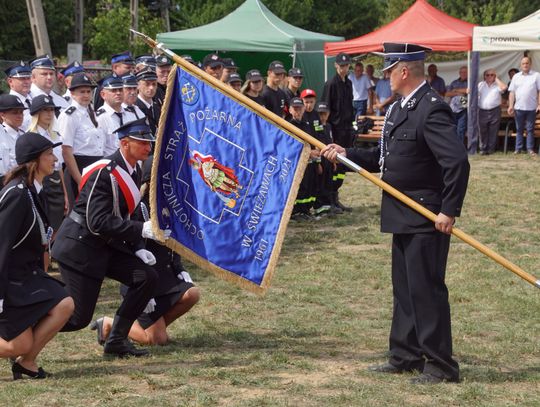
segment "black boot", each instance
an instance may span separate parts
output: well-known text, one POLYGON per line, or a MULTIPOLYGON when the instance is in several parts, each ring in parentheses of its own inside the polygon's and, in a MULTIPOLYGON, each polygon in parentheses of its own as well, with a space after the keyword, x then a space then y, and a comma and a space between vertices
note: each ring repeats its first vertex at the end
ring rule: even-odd
POLYGON ((104 356, 109 356, 122 358, 132 356, 138 357, 145 356, 149 354, 148 350, 144 349, 137 349, 128 338, 128 334, 134 321, 122 317, 118 315, 115 315, 111 331, 104 345, 104 356))
POLYGON ((344 211, 339 207, 338 207, 336 203, 337 199, 337 192, 332 192, 330 196, 330 205, 331 203, 330 213, 333 215, 339 214, 343 214, 344 211))

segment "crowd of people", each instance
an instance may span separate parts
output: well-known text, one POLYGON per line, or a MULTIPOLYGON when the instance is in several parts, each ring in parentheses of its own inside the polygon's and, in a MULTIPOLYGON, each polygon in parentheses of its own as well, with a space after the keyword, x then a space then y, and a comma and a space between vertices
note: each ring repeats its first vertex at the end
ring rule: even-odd
MULTIPOLYGON (((78 330, 88 326, 95 330, 106 356, 145 356, 149 351, 135 347, 129 338, 141 344, 167 344, 167 327, 197 303, 200 294, 178 256, 159 243, 168 236, 155 236, 149 220, 148 188, 153 137, 159 125, 171 63, 166 56, 143 55, 135 58, 127 51, 111 57, 112 73, 96 83, 77 61, 60 71, 67 89, 62 96, 54 90, 58 71, 49 56, 41 56, 27 63, 20 61, 5 70, 10 93, 0 96, 0 180, 4 186, 0 195, 0 228, 10 231, 0 244, 0 356, 11 358, 14 380, 25 376, 43 378, 50 375, 35 362, 39 353, 57 332, 78 330), (91 321, 104 277, 122 282, 121 303, 113 317, 103 317, 91 321), (51 254, 58 264, 62 284, 47 274, 51 254)), ((354 149, 357 117, 371 113, 399 117, 397 111, 412 110, 417 103, 429 110, 427 95, 437 104, 428 114, 450 120, 448 129, 437 127, 430 130, 424 116, 418 118, 416 135, 435 156, 415 175, 438 187, 443 181, 435 176, 440 166, 455 178, 460 188, 443 209, 447 212, 433 228, 409 213, 410 220, 398 220, 396 202, 383 198, 383 231, 395 232, 394 255, 408 261, 414 247, 431 247, 442 256, 426 266, 426 276, 434 267, 439 275, 439 288, 444 291, 444 267, 449 240, 422 236, 408 244, 402 234, 439 231, 449 234, 454 217, 459 215, 468 177, 468 164, 461 154, 466 130, 468 85, 466 67, 460 68, 459 78, 446 87, 432 63, 424 73, 424 48, 412 52, 399 46, 397 65, 403 78, 398 84, 396 69, 384 68, 382 78, 375 78, 373 66, 355 62, 345 52, 336 55, 334 76, 325 83, 322 95, 303 87, 304 72, 295 66, 287 71, 281 61, 270 62, 265 76, 257 69, 248 70, 243 81, 233 60, 213 53, 196 63, 188 54, 182 57, 332 148, 321 151, 313 147, 291 216, 296 221, 310 221, 352 210, 341 203, 339 193, 347 169, 337 162, 335 152, 348 154, 368 168, 406 185, 412 181, 394 171, 406 168, 410 172, 418 162, 405 165, 415 152, 399 150, 414 147, 410 142, 385 145, 383 141, 367 155, 354 149), (442 151, 428 139, 443 134, 450 149, 442 151), (444 157, 451 159, 453 167, 444 167, 444 157), (386 157, 396 151, 398 160, 386 157)), ((414 317, 397 312, 391 338, 399 351, 381 371, 399 372, 431 366, 430 374, 451 381, 458 380, 457 364, 451 357, 451 346, 440 351, 429 348, 432 344, 415 343, 415 355, 403 353, 407 345, 404 336, 414 331, 414 317), (440 358, 428 363, 422 358, 427 355, 440 358)), ((527 151, 535 155, 530 123, 539 109, 540 76, 530 69, 530 60, 526 56, 509 86, 508 113, 515 116, 518 133, 516 153, 523 147, 523 129, 527 130, 527 151)), ((501 97, 508 87, 489 69, 479 85, 480 129, 480 153, 489 154, 495 150, 493 134, 499 127, 501 97)), ((430 299, 436 307, 444 307, 443 323, 435 314, 432 320, 443 325, 442 340, 449 341, 449 313, 446 296, 430 299)), ((382 133, 396 132, 397 141, 406 138, 396 121, 382 133)), ((394 265, 396 278, 409 272, 406 266, 394 265)), ((397 300, 410 308, 403 286, 397 300)), ((425 280, 409 290, 426 288, 425 280)), ((442 200, 425 192, 428 199, 442 200)))

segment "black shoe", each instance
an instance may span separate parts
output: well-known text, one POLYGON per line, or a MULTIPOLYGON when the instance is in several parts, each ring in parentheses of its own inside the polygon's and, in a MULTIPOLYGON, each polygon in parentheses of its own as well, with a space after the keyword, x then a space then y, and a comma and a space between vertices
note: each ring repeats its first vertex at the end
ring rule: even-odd
POLYGON ((98 344, 102 346, 105 344, 105 339, 107 338, 104 338, 103 331, 104 317, 102 317, 92 322, 89 326, 91 330, 96 330, 97 332, 97 340, 98 344))
POLYGON ((19 363, 15 362, 12 366, 13 380, 17 380, 22 379, 22 375, 25 375, 31 378, 36 379, 44 379, 53 375, 45 371, 40 367, 39 367, 37 372, 29 370, 20 365, 19 363))
POLYGON ((344 205, 337 199, 335 203, 336 207, 341 209, 343 211, 348 212, 352 212, 352 208, 344 205))
POLYGON ((106 342, 104 346, 104 357, 114 357, 123 358, 132 356, 136 357, 140 357, 149 355, 149 351, 145 349, 139 349, 134 346, 132 342, 128 339, 125 339, 121 341, 110 342, 106 342))
POLYGON ((368 370, 374 372, 379 373, 396 374, 400 374, 404 372, 404 370, 397 367, 389 363, 384 363, 384 364, 368 366, 368 370))
POLYGON ((427 384, 425 385, 438 384, 446 381, 448 381, 443 378, 433 375, 429 373, 423 373, 418 376, 411 379, 410 378, 410 383, 416 385, 422 385, 427 384))

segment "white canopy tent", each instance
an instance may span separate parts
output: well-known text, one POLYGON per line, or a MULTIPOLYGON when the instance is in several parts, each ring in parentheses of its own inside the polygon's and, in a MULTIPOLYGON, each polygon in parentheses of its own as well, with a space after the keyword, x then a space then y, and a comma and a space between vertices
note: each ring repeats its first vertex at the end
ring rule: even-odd
POLYGON ((530 50, 540 50, 540 9, 534 13, 516 22, 502 25, 483 27, 474 27, 473 32, 473 51, 507 51, 530 50))

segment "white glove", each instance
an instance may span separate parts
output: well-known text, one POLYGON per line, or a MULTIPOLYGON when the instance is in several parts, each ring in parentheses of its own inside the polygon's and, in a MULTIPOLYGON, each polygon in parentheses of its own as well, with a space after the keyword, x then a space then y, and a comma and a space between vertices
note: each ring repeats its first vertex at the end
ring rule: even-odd
POLYGON ((0 299, 0 315, 3 311, 3 307, 4 299, 0 299))
MULTIPOLYGON (((153 233, 151 221, 147 221, 143 223, 143 227, 142 232, 141 234, 143 238, 148 238, 154 240, 159 240, 157 236, 153 233)), ((171 233, 171 229, 167 229, 163 230, 164 239, 166 240, 170 237, 171 233)))
POLYGON ((156 259, 152 252, 149 251, 145 249, 140 249, 135 252, 135 255, 139 258, 146 264, 151 266, 156 264, 156 259))
POLYGON ((177 275, 178 278, 185 281, 185 282, 192 283, 193 283, 193 281, 190 276, 188 272, 187 271, 183 271, 177 275))
POLYGON ((142 311, 145 313, 150 313, 154 311, 157 304, 154 298, 151 298, 147 304, 144 310, 142 311))

